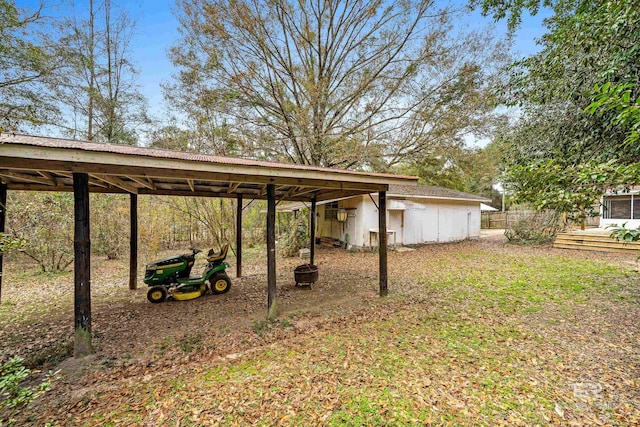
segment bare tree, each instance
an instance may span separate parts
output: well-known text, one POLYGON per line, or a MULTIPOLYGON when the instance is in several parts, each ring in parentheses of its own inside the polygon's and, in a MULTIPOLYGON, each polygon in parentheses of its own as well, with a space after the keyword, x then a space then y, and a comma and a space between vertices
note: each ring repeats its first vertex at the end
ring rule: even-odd
POLYGON ((169 97, 198 121, 203 111, 214 112, 217 120, 241 134, 241 147, 257 156, 306 164, 348 168, 370 164, 373 159, 378 159, 382 168, 411 155, 417 155, 437 137, 460 138, 460 131, 468 131, 488 112, 491 99, 486 93, 486 72, 481 62, 495 53, 496 42, 484 37, 451 37, 451 10, 439 10, 431 0, 390 2, 355 0, 272 0, 179 0, 182 38, 171 51, 170 57, 179 70, 176 83, 168 88, 169 97))
POLYGON ((61 31, 66 31, 66 35, 63 39, 67 67, 58 76, 54 90, 68 120, 61 125, 70 136, 86 139, 114 143, 134 144, 137 142, 139 128, 148 122, 146 111, 146 100, 139 91, 136 78, 137 73, 130 59, 129 44, 135 30, 135 23, 124 10, 116 9, 109 0, 98 2, 90 0, 84 20, 84 10, 73 8, 73 15, 66 18, 61 25, 61 31))
POLYGON ((29 11, 16 7, 15 2, 8 0, 0 0, 0 130, 15 130, 25 125, 37 125, 51 120, 57 116, 58 110, 46 92, 45 85, 53 72, 60 66, 56 50, 53 45, 52 37, 46 35, 47 26, 42 14, 43 7, 42 3, 34 10, 29 11))

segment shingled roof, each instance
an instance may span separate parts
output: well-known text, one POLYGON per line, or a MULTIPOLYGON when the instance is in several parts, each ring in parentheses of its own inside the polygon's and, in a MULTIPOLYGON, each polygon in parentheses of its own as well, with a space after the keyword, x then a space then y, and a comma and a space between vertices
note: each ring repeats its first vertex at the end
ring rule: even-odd
POLYGON ((452 189, 437 186, 415 185, 390 185, 387 194, 391 196, 423 197, 424 198, 450 199, 483 202, 490 202, 491 200, 485 197, 459 191, 452 189))

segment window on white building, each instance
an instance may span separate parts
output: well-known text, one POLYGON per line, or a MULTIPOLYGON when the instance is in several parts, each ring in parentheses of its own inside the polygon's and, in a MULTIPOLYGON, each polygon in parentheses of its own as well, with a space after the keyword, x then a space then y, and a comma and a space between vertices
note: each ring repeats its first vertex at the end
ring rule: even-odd
POLYGON ((603 219, 619 219, 623 220, 636 219, 640 219, 640 197, 633 195, 623 195, 617 196, 605 196, 603 199, 603 219))
POLYGON ((337 216, 339 203, 338 201, 334 202, 333 202, 325 204, 324 219, 327 220, 337 220, 337 216))

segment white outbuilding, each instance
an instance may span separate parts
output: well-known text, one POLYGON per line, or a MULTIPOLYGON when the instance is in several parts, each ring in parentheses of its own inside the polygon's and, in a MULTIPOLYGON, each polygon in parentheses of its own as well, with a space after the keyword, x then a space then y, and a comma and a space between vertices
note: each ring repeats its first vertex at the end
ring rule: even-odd
MULTIPOLYGON (((478 238, 480 234, 481 212, 480 207, 482 203, 491 202, 484 197, 436 186, 412 185, 391 185, 387 194, 387 229, 389 245, 414 245, 418 244, 451 242, 478 238)), ((378 200, 377 193, 368 194, 341 199, 318 202, 317 211, 317 236, 340 240, 348 248, 365 248, 378 246, 378 200)), ((294 211, 302 206, 290 207, 294 211)))

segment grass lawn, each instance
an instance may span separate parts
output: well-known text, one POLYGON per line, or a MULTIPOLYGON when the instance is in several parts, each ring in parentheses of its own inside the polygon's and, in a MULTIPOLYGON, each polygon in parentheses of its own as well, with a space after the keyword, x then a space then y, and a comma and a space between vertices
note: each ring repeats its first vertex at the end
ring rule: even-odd
MULTIPOLYGON (((292 285, 291 270, 297 260, 278 260, 280 316, 276 322, 266 323, 266 278, 258 266, 249 278, 235 281, 233 291, 221 297, 208 296, 189 302, 152 305, 145 301, 144 288, 128 294, 123 261, 116 270, 99 263, 93 272, 115 271, 96 281, 94 291, 94 335, 98 354, 85 363, 64 361, 50 391, 16 417, 19 424, 160 426, 241 425, 318 425, 339 426, 442 425, 489 426, 598 425, 627 426, 640 425, 640 284, 634 258, 507 245, 500 239, 419 248, 412 252, 390 253, 390 297, 377 298, 377 255, 330 250, 319 251, 320 280, 312 290, 299 290, 292 285)), ((54 364, 59 346, 70 341, 72 321, 68 295, 72 287, 47 301, 33 297, 29 304, 25 282, 37 277, 24 273, 9 278, 9 302, 0 305, 0 326, 13 347, 4 344, 3 353, 42 354, 40 362, 54 364)), ((71 286, 71 276, 43 279, 46 287, 71 286)))

